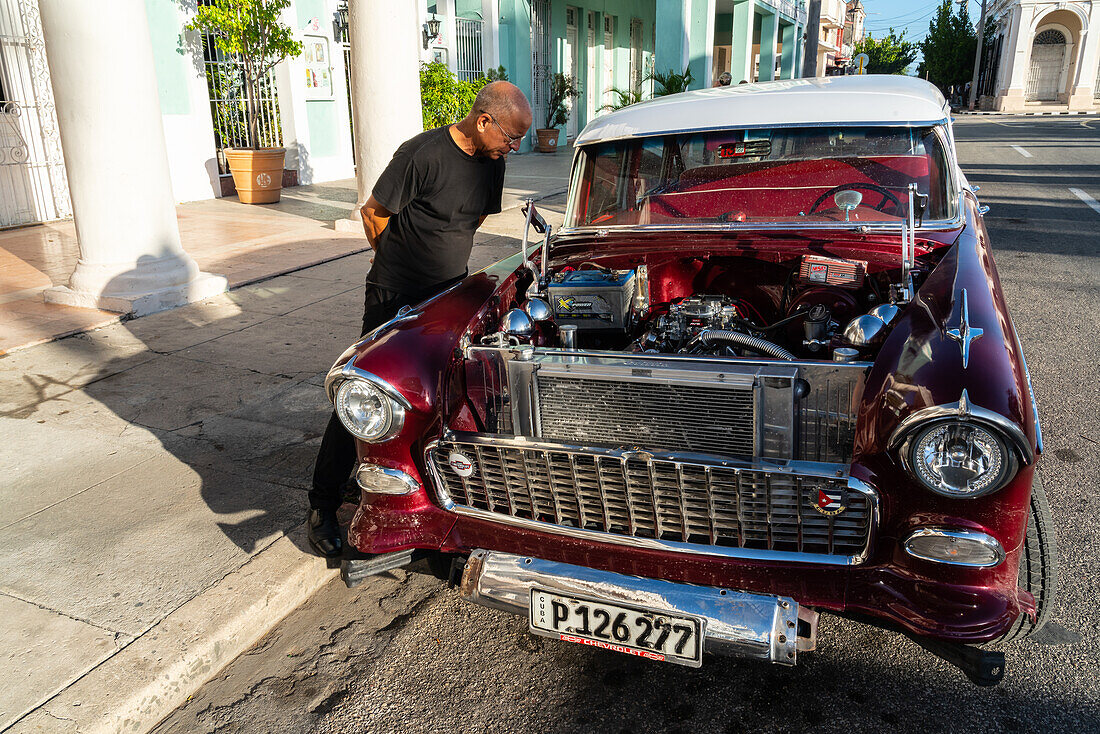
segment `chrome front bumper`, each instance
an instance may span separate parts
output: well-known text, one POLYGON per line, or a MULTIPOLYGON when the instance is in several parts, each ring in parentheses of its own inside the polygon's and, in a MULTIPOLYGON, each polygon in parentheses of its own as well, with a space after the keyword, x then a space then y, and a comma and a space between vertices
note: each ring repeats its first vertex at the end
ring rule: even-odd
POLYGON ((706 619, 704 648, 706 652, 752 658, 787 665, 795 665, 798 651, 812 651, 816 644, 817 613, 799 606, 793 599, 623 575, 586 567, 491 551, 477 550, 471 554, 465 567, 460 586, 461 595, 469 601, 494 609, 526 616, 529 610, 532 587, 554 592, 702 617, 706 619))

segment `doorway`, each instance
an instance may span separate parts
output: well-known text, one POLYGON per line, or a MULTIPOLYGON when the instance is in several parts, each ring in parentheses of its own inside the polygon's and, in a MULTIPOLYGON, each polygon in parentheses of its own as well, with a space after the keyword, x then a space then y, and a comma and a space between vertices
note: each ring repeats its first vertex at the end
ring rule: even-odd
POLYGON ((1061 31, 1054 29, 1048 29, 1037 34, 1033 43, 1029 78, 1026 94, 1027 101, 1057 101, 1061 89, 1062 74, 1065 57, 1067 39, 1061 31))
MULTIPOLYGON (((579 77, 578 10, 572 7, 566 7, 566 35, 563 61, 566 68, 565 73, 572 78, 575 84, 579 77)), ((566 130, 567 139, 572 139, 576 137, 578 132, 577 105, 575 99, 567 99, 566 104, 569 110, 569 115, 566 130)))
POLYGON ((534 137, 535 130, 544 126, 548 109, 548 98, 551 63, 549 26, 550 20, 550 0, 531 0, 532 90, 532 108, 534 120, 531 133, 534 137))

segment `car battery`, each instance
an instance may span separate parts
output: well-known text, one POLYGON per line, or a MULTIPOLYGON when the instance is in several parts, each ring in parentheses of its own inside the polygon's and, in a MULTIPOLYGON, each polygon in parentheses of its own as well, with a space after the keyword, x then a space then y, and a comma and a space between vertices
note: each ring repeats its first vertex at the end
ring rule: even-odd
POLYGON ((604 270, 571 270, 557 273, 546 287, 557 325, 576 325, 579 330, 625 331, 629 311, 634 293, 635 274, 633 270, 608 271, 604 270))

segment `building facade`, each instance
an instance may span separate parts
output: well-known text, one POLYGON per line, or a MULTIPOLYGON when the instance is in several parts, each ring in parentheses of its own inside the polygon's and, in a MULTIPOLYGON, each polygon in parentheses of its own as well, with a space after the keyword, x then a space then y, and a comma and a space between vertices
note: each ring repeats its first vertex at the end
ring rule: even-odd
MULTIPOLYGON (((419 61, 444 63, 460 78, 471 79, 499 66, 532 100, 537 128, 546 123, 548 79, 557 71, 575 77, 579 90, 560 144, 565 144, 617 98, 616 89, 649 98, 654 92, 653 73, 692 71, 692 88, 712 86, 724 71, 732 74, 733 83, 795 78, 801 70, 806 20, 806 0, 417 0, 419 61)), ((185 29, 196 4, 169 0, 141 0, 153 54, 147 63, 153 70, 174 202, 220 197, 233 192, 223 149, 243 144, 242 94, 236 62, 219 51, 211 38, 185 29)), ((262 143, 287 148, 285 185, 341 179, 355 175, 347 0, 294 0, 281 18, 304 44, 304 54, 278 64, 260 93, 262 143)), ((72 210, 65 163, 54 107, 50 69, 37 0, 0 0, 0 228, 71 216, 72 210)), ((840 50, 843 0, 826 0, 833 53, 840 50)), ((833 62, 824 58, 819 74, 833 62)), ((533 131, 523 150, 534 143, 533 131)))
POLYGON ((821 0, 820 23, 818 39, 817 60, 817 76, 827 76, 840 74, 847 61, 843 54, 845 20, 847 7, 844 0, 821 0))
POLYGON ((846 5, 842 42, 842 48, 841 59, 845 64, 850 65, 855 54, 854 49, 864 38, 864 27, 866 12, 860 0, 850 0, 846 5))
POLYGON ((994 23, 995 37, 994 46, 984 54, 985 61, 979 90, 981 109, 1017 112, 1048 108, 1076 110, 1100 110, 1100 0, 1087 0, 1055 2, 1038 0, 994 0, 989 10, 990 22, 994 23))

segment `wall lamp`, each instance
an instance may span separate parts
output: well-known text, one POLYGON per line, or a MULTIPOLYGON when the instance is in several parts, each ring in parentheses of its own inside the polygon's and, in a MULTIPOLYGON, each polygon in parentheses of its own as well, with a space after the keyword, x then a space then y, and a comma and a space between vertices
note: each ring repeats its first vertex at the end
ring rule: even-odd
POLYGON ((338 43, 348 43, 349 15, 349 9, 347 1, 341 3, 333 14, 333 20, 334 40, 338 43))
POLYGON ((438 37, 441 24, 441 21, 436 18, 434 11, 432 18, 423 25, 423 49, 428 49, 430 42, 438 37))

